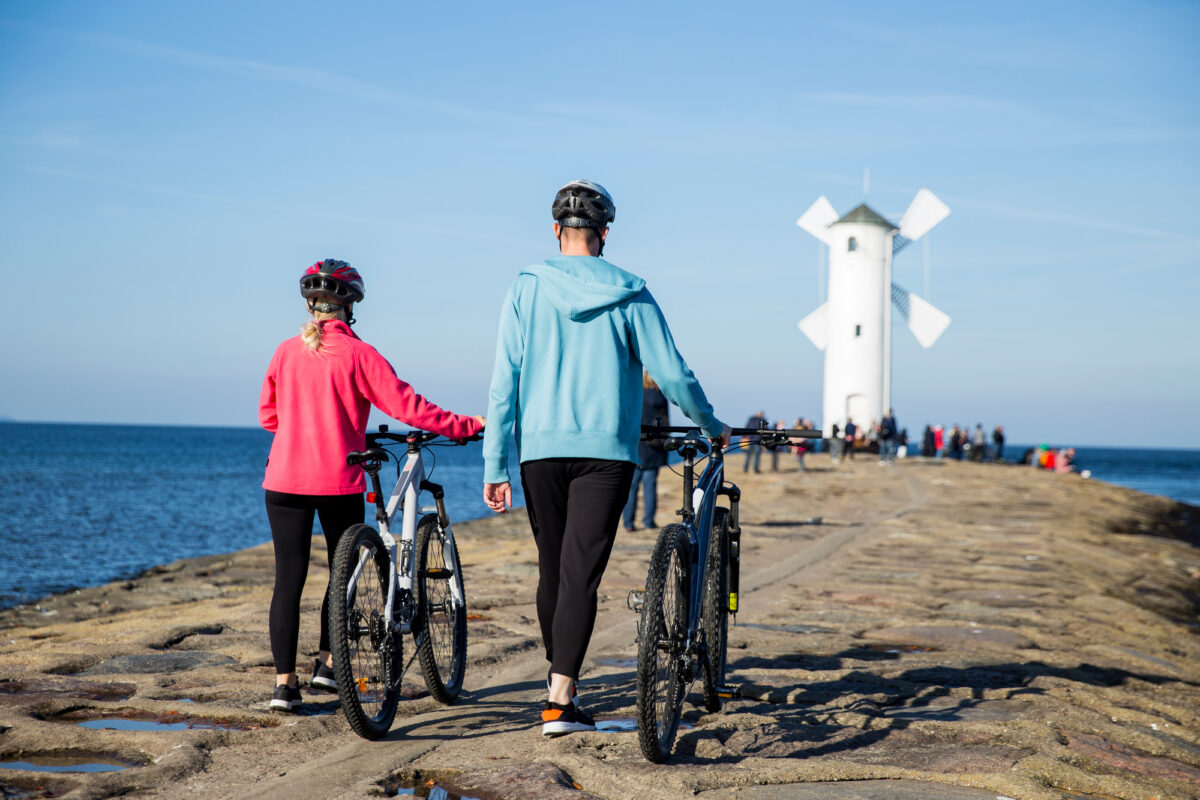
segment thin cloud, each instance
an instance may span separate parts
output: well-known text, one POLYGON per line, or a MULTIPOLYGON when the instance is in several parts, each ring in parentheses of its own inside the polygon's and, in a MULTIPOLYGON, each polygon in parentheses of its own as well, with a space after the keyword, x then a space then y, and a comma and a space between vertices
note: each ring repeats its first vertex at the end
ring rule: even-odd
POLYGON ((953 206, 968 207, 1015 219, 1043 222, 1085 229, 1118 233, 1190 244, 1196 246, 1200 246, 1200 237, 1180 233, 1124 224, 1107 220, 1053 212, 1030 208, 1019 208, 967 200, 947 195, 944 200, 953 206))
POLYGON ((877 109, 884 108, 895 108, 933 112, 954 113, 968 110, 993 112, 1007 114, 1030 114, 1039 113, 1030 107, 1009 101, 985 97, 947 93, 899 93, 877 94, 850 92, 811 92, 798 95, 802 99, 829 104, 877 109))
POLYGON ((109 34, 64 29, 10 20, 0 19, 0 26, 58 38, 66 38, 102 49, 133 57, 227 76, 287 84, 319 92, 366 101, 399 105, 472 121, 526 122, 528 118, 517 115, 490 111, 439 101, 432 101, 407 95, 388 86, 358 80, 317 68, 282 65, 231 56, 218 55, 151 43, 109 34))
POLYGON ((333 213, 306 206, 297 207, 249 199, 245 196, 220 195, 145 183, 114 181, 105 177, 75 170, 35 165, 24 165, 22 169, 35 174, 101 184, 139 192, 203 203, 224 205, 283 215, 354 224, 360 226, 374 226, 387 229, 469 239, 488 242, 528 244, 524 237, 502 235, 487 229, 474 230, 401 222, 393 219, 333 213))

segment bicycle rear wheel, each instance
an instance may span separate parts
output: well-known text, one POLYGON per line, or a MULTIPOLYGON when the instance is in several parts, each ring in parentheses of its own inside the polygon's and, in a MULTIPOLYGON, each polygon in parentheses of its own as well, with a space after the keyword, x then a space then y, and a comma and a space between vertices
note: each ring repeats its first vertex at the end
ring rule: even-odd
POLYGON ((669 525, 660 532, 650 563, 641 615, 636 682, 636 700, 639 741, 643 755, 652 762, 661 763, 669 757, 676 735, 682 706, 690 679, 690 655, 686 649, 691 575, 686 529, 679 525, 669 525))
POLYGON ((700 628, 704 635, 706 650, 702 685, 705 709, 712 713, 720 710, 722 700, 718 691, 725 682, 729 604, 729 541, 728 510, 724 508, 715 508, 706 565, 704 590, 701 603, 701 615, 700 628))
POLYGON ((467 640, 467 616, 464 587, 457 549, 452 537, 447 538, 435 514, 424 516, 418 525, 416 535, 416 555, 415 584, 417 603, 417 614, 413 630, 420 662, 426 685, 433 697, 445 704, 453 703, 461 691, 465 668, 467 640), (455 602, 451 589, 451 579, 456 580, 459 588, 464 591, 462 603, 455 602))
POLYGON ((399 634, 389 629, 386 609, 391 560, 379 534, 369 526, 361 524, 348 528, 339 542, 331 569, 328 623, 334 673, 343 710, 352 729, 366 739, 377 739, 388 732, 398 705, 402 642, 399 634))

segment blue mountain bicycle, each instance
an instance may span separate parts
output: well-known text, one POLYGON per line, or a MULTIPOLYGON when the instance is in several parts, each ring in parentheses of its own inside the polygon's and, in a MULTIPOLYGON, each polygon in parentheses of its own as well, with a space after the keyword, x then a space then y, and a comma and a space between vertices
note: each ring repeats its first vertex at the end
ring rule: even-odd
MULTIPOLYGON (((739 504, 742 494, 736 485, 724 482, 724 452, 692 427, 642 426, 642 440, 660 440, 683 457, 683 506, 678 513, 682 521, 662 528, 652 554, 644 592, 632 594, 631 607, 640 612, 638 624, 638 658, 636 680, 637 717, 640 747, 646 759, 659 764, 669 757, 676 735, 683 703, 697 675, 702 678, 703 703, 708 711, 719 711, 722 697, 732 696, 725 686, 728 617, 738 611, 740 544, 739 504), (697 482, 694 476, 697 457, 709 455, 708 463, 697 482), (728 508, 715 505, 721 495, 729 499, 728 508)), ((774 430, 765 428, 733 428, 732 435, 757 437, 761 445, 771 449, 789 444, 793 439, 821 437, 820 430, 774 430)))

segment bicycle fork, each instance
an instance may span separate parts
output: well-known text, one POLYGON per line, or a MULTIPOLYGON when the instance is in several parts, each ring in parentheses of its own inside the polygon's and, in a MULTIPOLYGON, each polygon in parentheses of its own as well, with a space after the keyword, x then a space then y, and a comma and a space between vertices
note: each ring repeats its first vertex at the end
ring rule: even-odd
POLYGON ((423 480, 420 489, 429 491, 434 497, 439 530, 442 535, 440 542, 448 575, 451 597, 455 608, 463 607, 465 603, 460 566, 457 560, 457 556, 452 529, 444 501, 444 490, 441 485, 423 480))

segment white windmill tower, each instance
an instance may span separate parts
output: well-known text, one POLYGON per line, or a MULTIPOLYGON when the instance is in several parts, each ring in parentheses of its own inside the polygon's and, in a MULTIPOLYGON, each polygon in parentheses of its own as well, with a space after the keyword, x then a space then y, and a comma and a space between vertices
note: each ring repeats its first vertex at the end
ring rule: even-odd
POLYGON ((848 418, 861 426, 880 420, 891 405, 891 308, 894 303, 920 344, 927 350, 950 324, 950 317, 920 297, 897 286, 891 279, 893 256, 911 242, 923 236, 950 213, 949 208, 926 188, 920 190, 904 215, 898 228, 863 203, 840 218, 826 197, 822 196, 797 220, 797 225, 829 247, 828 300, 797 325, 825 356, 822 430, 828 436, 834 423, 844 428, 848 418))

